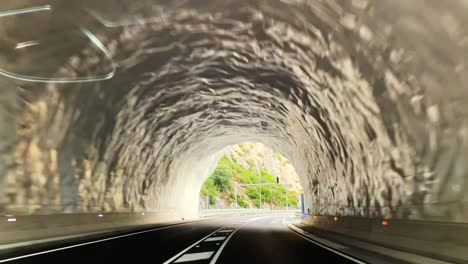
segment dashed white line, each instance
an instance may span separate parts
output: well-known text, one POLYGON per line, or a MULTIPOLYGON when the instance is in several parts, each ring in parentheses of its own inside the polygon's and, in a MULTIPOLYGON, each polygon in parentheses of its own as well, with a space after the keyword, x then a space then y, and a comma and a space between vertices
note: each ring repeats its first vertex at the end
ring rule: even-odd
POLYGON ((186 252, 195 246, 211 236, 223 228, 224 227, 221 227, 208 235, 204 237, 198 241, 194 243, 188 247, 171 258, 162 264, 167 264, 171 263, 175 260, 181 256, 186 252))
POLYGON ((203 241, 205 242, 216 241, 220 241, 225 239, 227 237, 223 236, 219 236, 221 237, 212 237, 205 240, 203 241))
POLYGON ((217 251, 215 255, 211 261, 210 264, 212 264, 216 263, 217 260, 222 252, 224 248, 227 244, 231 237, 235 234, 237 230, 241 228, 243 226, 240 226, 240 227, 233 231, 227 238, 217 251))
POLYGON ((234 231, 235 230, 228 229, 226 230, 220 230, 219 233, 229 233, 234 231))
MULTIPOLYGON (((215 264, 222 251, 227 244, 230 239, 239 229, 248 224, 263 218, 265 217, 257 217, 249 220, 251 221, 238 221, 244 224, 235 224, 222 227, 206 236, 185 249, 162 264, 176 263, 192 261, 196 261, 194 258, 198 256, 203 256, 204 257, 196 260, 206 259, 210 258, 214 252, 213 251, 197 253, 190 253, 184 254, 189 250, 194 247, 199 247, 201 242, 220 241, 224 240, 223 242, 217 250, 210 262, 210 264, 215 264), (216 233, 230 233, 229 236, 211 236, 216 233)), ((217 247, 220 243, 216 243, 217 247)))
POLYGON ((199 260, 208 259, 211 257, 214 252, 212 251, 207 252, 193 253, 188 254, 184 254, 181 258, 177 259, 174 263, 188 262, 195 261, 199 260))
POLYGON ((263 218, 265 217, 258 217, 253 219, 247 223, 244 224, 235 229, 224 241, 222 245, 220 247, 216 252, 210 263, 211 264, 215 264, 217 260, 221 254, 224 248, 235 233, 244 226, 248 224, 263 218))

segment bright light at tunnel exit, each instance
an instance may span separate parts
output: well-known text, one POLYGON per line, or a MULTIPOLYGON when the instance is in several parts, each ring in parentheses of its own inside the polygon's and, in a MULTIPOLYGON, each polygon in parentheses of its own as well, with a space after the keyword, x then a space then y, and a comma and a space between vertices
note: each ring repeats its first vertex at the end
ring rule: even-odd
POLYGON ((301 212, 305 216, 305 201, 299 175, 297 173, 291 161, 281 153, 260 142, 243 142, 236 145, 231 145, 224 148, 222 152, 223 154, 218 158, 216 166, 209 177, 205 179, 200 191, 200 210, 207 210, 215 208, 234 209, 250 209, 254 210, 259 209, 285 210, 301 212))

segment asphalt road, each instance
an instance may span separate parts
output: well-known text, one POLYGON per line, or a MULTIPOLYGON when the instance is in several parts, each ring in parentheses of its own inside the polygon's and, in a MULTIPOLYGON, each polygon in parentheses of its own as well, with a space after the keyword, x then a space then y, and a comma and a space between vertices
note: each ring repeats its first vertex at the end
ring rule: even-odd
MULTIPOLYGON (((312 243, 288 228, 287 223, 290 219, 284 215, 268 216, 248 216, 226 217, 167 227, 157 227, 152 231, 127 236, 98 242, 86 241, 88 244, 77 246, 71 243, 62 246, 67 248, 60 249, 56 244, 54 248, 44 248, 40 251, 32 252, 21 252, 23 256, 11 254, 8 258, 20 257, 4 263, 147 263, 187 263, 191 264, 212 263, 234 263, 238 264, 259 263, 354 263, 354 262, 312 243)), ((0 257, 1 261, 4 257, 0 257)))

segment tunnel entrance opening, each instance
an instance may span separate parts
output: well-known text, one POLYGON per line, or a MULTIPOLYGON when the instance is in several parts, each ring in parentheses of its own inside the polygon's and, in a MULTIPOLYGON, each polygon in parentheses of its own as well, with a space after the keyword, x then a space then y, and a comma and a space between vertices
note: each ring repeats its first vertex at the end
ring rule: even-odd
POLYGON ((303 201, 301 198, 303 190, 297 174, 291 162, 280 153, 269 148, 261 143, 246 142, 229 146, 222 150, 221 154, 216 166, 211 174, 205 181, 201 187, 199 195, 200 200, 199 205, 199 210, 217 210, 221 209, 234 210, 292 210, 296 211, 301 209, 303 201))

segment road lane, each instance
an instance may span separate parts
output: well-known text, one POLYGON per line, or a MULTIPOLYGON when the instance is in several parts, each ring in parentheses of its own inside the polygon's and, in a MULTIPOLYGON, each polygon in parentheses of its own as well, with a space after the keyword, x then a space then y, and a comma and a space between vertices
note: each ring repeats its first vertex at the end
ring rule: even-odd
POLYGON ((304 239, 287 227, 286 216, 271 216, 253 222, 241 228, 230 241, 221 254, 218 263, 228 264, 249 263, 289 263, 293 264, 306 263, 356 263, 318 246, 304 239))
POLYGON ((104 241, 64 249, 60 250, 13 260, 5 263, 110 263, 116 262, 120 263, 125 260, 134 263, 144 262, 155 263, 187 263, 191 264, 240 263, 353 263, 346 259, 314 244, 304 239, 289 229, 285 220, 287 216, 282 215, 274 216, 242 216, 221 218, 175 226, 104 241))
POLYGON ((189 262, 193 262, 195 257, 198 262, 208 263, 212 264, 216 263, 225 246, 228 244, 230 239, 234 236, 236 232, 244 226, 257 220, 266 217, 265 216, 243 219, 233 222, 215 231, 193 244, 177 254, 170 259, 163 263, 165 264, 189 262))
MULTIPOLYGON (((202 237, 227 224, 246 218, 246 216, 240 217, 232 217, 215 219, 190 223, 182 225, 177 225, 149 232, 96 243, 87 244, 85 245, 42 254, 41 253, 63 247, 73 246, 78 243, 68 242, 62 246, 55 243, 53 248, 41 247, 41 251, 22 249, 17 252, 9 252, 7 256, 0 256, 0 262, 6 258, 19 257, 33 253, 41 255, 37 255, 7 262, 5 263, 50 263, 67 262, 71 259, 77 262, 84 263, 88 262, 93 263, 115 261, 127 258, 131 256, 134 260, 146 260, 150 259, 155 261, 151 263, 162 263, 173 255, 202 237)), ((79 244, 96 241, 80 241, 79 244)))

